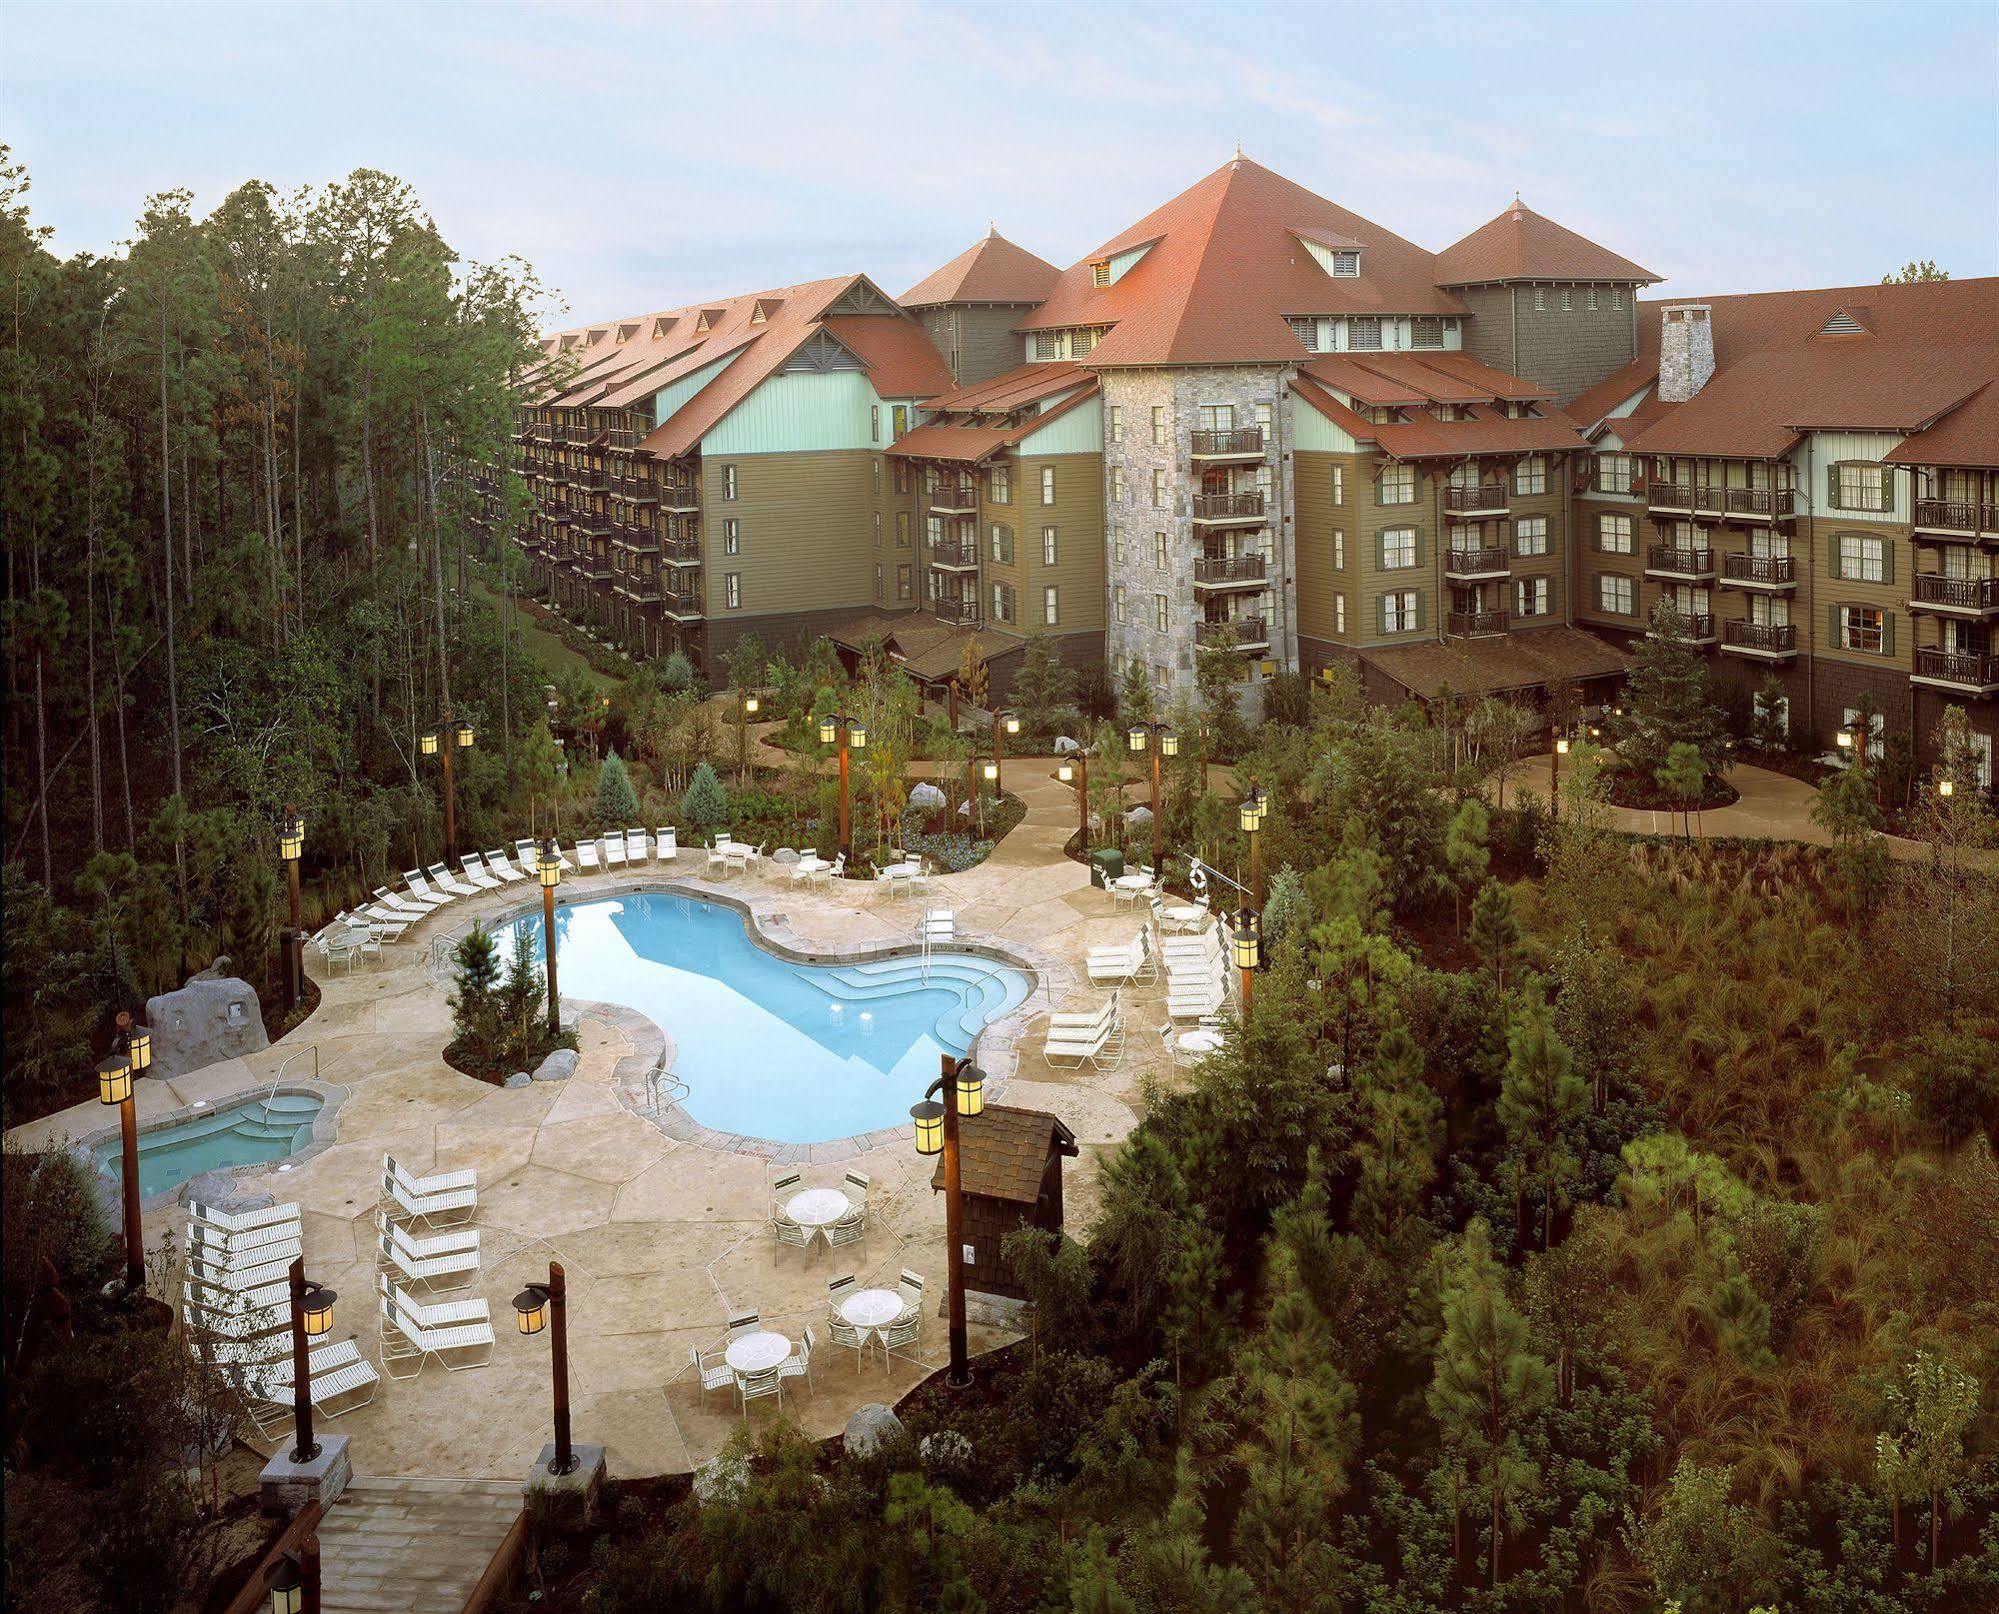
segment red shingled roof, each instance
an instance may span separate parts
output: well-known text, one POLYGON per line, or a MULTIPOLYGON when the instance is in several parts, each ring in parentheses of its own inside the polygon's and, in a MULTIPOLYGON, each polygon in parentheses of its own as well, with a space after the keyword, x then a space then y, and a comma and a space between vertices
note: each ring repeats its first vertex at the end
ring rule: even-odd
POLYGON ((926 332, 918 323, 872 315, 834 315, 823 320, 823 327, 867 365, 869 380, 878 394, 886 398, 925 398, 953 383, 949 369, 926 332))
POLYGON ((1303 358, 1306 352, 1286 324, 1287 316, 1323 314, 1464 314, 1464 303, 1436 285, 1432 254, 1245 158, 1233 159, 1064 271, 1045 302, 1020 329, 1113 326, 1087 357, 1089 366, 1278 362, 1303 358), (1358 278, 1334 278, 1299 241, 1312 231, 1328 231, 1363 242, 1358 278), (1095 287, 1092 264, 1149 241, 1155 244, 1108 287, 1095 287))
POLYGON ((1436 255, 1436 278, 1441 285, 1456 286, 1523 281, 1583 281, 1653 283, 1662 277, 1523 206, 1517 198, 1510 208, 1436 255))
POLYGON ((1008 413, 1029 403, 1060 394, 1079 386, 1096 387, 1096 376, 1071 360, 1023 364, 996 376, 942 394, 928 401, 928 407, 937 410, 994 413, 1008 413))
POLYGON ((913 286, 898 301, 910 308, 948 304, 980 303, 995 304, 1037 304, 1045 298, 1061 273, 1054 265, 999 235, 996 229, 913 286))
POLYGON ((934 419, 899 437, 889 448, 890 453, 916 458, 974 461, 1018 443, 1037 430, 1083 404, 1099 392, 1097 381, 1080 373, 1070 379, 1072 386, 1079 377, 1087 383, 1040 412, 1024 413, 1014 423, 997 427, 977 425, 979 418, 1002 411, 989 404, 960 412, 930 405, 939 411, 934 419))
POLYGON ((1544 404, 1541 416, 1509 419, 1496 405, 1501 401, 1546 400, 1546 392, 1462 354, 1398 354, 1323 355, 1302 366, 1291 387, 1302 401, 1360 441, 1372 442, 1394 459, 1450 458, 1473 454, 1548 452, 1585 447, 1571 417, 1544 404), (1410 419, 1376 425, 1332 395, 1336 390, 1366 405, 1410 407, 1410 419), (1467 419, 1440 421, 1419 407, 1433 403, 1467 404, 1467 419))
POLYGON ((1999 467, 1999 381, 1994 382, 1930 427, 1905 439, 1886 457, 1891 463, 1961 467, 1999 467))

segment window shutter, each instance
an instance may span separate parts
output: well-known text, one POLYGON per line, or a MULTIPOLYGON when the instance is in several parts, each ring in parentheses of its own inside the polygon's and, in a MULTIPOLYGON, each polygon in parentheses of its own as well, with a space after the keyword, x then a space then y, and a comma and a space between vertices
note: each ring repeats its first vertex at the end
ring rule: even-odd
POLYGON ((1891 612, 1883 612, 1883 630, 1882 643, 1884 656, 1893 657, 1895 653, 1895 640, 1896 614, 1891 612))
POLYGON ((1412 625, 1415 630, 1421 631, 1425 624, 1424 595, 1418 591, 1415 596, 1415 607, 1412 618, 1412 625))
POLYGON ((1828 606, 1828 644, 1835 648, 1840 648, 1842 639, 1841 630, 1841 609, 1839 605, 1833 604, 1828 606))
POLYGON ((1839 509, 1839 466, 1835 464, 1827 466, 1827 503, 1829 509, 1839 509))
POLYGON ((1835 580, 1841 579, 1840 560, 1841 545, 1839 534, 1833 534, 1828 536, 1827 545, 1828 577, 1835 580))
POLYGON ((1882 543, 1882 582, 1891 586, 1894 582, 1894 570, 1895 544, 1891 539, 1883 538, 1882 543))
POLYGON ((1880 510, 1885 513, 1892 513, 1895 507, 1894 488, 1894 473, 1891 467, 1884 464, 1881 468, 1880 495, 1880 510))
POLYGON ((1378 599, 1378 631, 1385 635, 1389 632, 1389 614, 1390 596, 1384 595, 1378 599))

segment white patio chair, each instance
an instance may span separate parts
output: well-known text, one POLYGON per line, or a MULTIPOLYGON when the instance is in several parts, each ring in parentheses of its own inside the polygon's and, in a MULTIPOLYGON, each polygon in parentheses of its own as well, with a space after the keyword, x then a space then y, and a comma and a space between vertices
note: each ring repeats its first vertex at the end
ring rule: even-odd
POLYGON ((742 860, 745 873, 753 877, 761 876, 764 859, 770 844, 766 841, 749 849, 742 860))
POLYGON ((788 1191, 797 1187, 802 1179, 802 1173, 794 1168, 781 1173, 772 1181, 770 1190, 774 1201, 781 1199, 788 1191))
POLYGON ((599 852, 606 869, 624 866, 628 862, 623 834, 601 836, 599 840, 599 852))
POLYGON ((814 1229, 793 1220, 787 1215, 779 1212, 772 1216, 771 1224, 774 1235, 779 1244, 803 1249, 809 1247, 814 1229))
POLYGON ((732 844, 726 835, 713 839, 707 849, 707 867, 711 872, 720 868, 726 876, 732 844))
POLYGON ((419 1237, 378 1210, 378 1242, 381 1264, 396 1269, 408 1283, 421 1283, 434 1290, 449 1290, 469 1286, 478 1276, 481 1264, 480 1233, 475 1229, 419 1237))
POLYGON ((455 877, 445 862, 441 861, 428 867, 427 873, 434 887, 459 897, 478 895, 478 887, 455 877))
POLYGON ((342 964, 351 972, 354 960, 360 950, 359 939, 351 929, 344 926, 332 935, 324 933, 314 938, 313 944, 329 968, 342 964))
POLYGON ((840 1247, 864 1240, 866 1235, 864 1206, 852 1205, 850 1200, 850 1209, 822 1230, 829 1248, 840 1247))
POLYGON ((433 910, 455 900, 449 892, 432 889, 421 869, 404 872, 405 884, 411 899, 433 910))
POLYGON ((843 1190, 851 1208, 865 1211, 871 1180, 867 1174, 856 1169, 849 1169, 844 1175, 843 1190))
POLYGON ((750 1400, 775 1395, 781 1409, 783 1364, 771 1368, 738 1375, 737 1386, 743 1414, 747 1416, 747 1405, 750 1400))
POLYGON ((601 866, 596 845, 591 842, 579 840, 575 848, 575 860, 580 873, 586 876, 600 871, 601 866))
POLYGON ((491 1321, 473 1321, 434 1327, 423 1324, 408 1309, 386 1295, 379 1300, 383 1323, 381 1350, 383 1369, 392 1378, 406 1379, 418 1377, 427 1361, 435 1359, 450 1372, 488 1366, 495 1343, 491 1321), (393 1365, 413 1361, 417 1364, 410 1371, 398 1373, 393 1365), (472 1360, 459 1359, 469 1352, 484 1352, 472 1360))
POLYGON ((627 829, 625 836, 625 846, 627 861, 633 864, 642 864, 650 860, 650 843, 643 827, 627 829))
POLYGON ((508 858, 505 849, 502 847, 489 850, 485 853, 484 859, 487 869, 498 876, 505 883, 517 882, 528 877, 522 870, 516 868, 508 858))
MULTIPOLYGON (((333 1418, 371 1402, 381 1379, 375 1368, 361 1356, 351 1340, 309 1357, 308 1395, 315 1412, 333 1418), (364 1389, 367 1393, 358 1400, 348 1399, 364 1389)), ((292 1366, 288 1355, 270 1362, 242 1368, 239 1383, 249 1416, 263 1438, 270 1441, 292 1418, 294 1397, 292 1366)))
POLYGON ((725 1328, 725 1338, 732 1343, 742 1336, 760 1331, 761 1327, 760 1312, 753 1310, 729 1314, 725 1328))
POLYGON ((837 1346, 853 1349, 856 1353, 857 1373, 872 1331, 865 1331, 845 1320, 836 1309, 829 1311, 827 1327, 830 1342, 837 1346))
POLYGON ((781 1379, 803 1376, 808 1379, 808 1386, 813 1387, 810 1373, 811 1357, 816 1341, 811 1327, 807 1325, 803 1330, 802 1340, 794 1343, 790 1355, 779 1367, 778 1371, 781 1379))
POLYGON ((736 1375, 720 1355, 704 1359, 698 1347, 690 1346, 690 1360, 702 1392, 721 1390, 734 1391, 736 1375))
POLYGON ((922 1366, 917 1349, 920 1343, 921 1315, 894 1321, 878 1331, 885 1360, 898 1356, 917 1365, 922 1366))
POLYGON ((923 1300, 924 1278, 905 1267, 900 1273, 898 1293, 902 1303, 902 1309, 898 1316, 898 1322, 920 1314, 923 1300))
POLYGON ((1051 1031, 1095 1030, 1107 1024, 1119 1012, 1120 992, 1114 989, 1109 997, 1095 1009, 1087 1011, 1068 1011, 1052 1013, 1047 1017, 1051 1031))
POLYGON ((384 941, 394 944, 413 923, 412 917, 378 903, 369 905, 362 910, 369 922, 369 927, 378 943, 384 941))
MULTIPOLYGON (((516 842, 515 861, 528 878, 538 879, 539 863, 539 845, 534 839, 521 839, 516 842)), ((572 870, 574 866, 558 846, 557 850, 558 862, 565 872, 572 870)))
POLYGON ((678 853, 677 840, 677 830, 670 825, 659 829, 655 838, 655 856, 657 861, 670 861, 677 860, 678 853))
POLYGON ((461 858, 460 871, 463 879, 479 889, 498 889, 502 883, 497 877, 487 871, 482 855, 475 852, 466 854, 461 858))

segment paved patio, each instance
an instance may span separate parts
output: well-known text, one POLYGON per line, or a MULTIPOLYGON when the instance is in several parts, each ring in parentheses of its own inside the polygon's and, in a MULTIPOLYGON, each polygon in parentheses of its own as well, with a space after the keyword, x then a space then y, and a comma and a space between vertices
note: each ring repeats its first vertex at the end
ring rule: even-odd
MULTIPOLYGON (((415 1380, 384 1381, 372 1404, 330 1423, 349 1437, 359 1475, 510 1480, 523 1476, 549 1431, 548 1343, 514 1332, 510 1297, 554 1257, 568 1272, 575 1437, 606 1444, 614 1474, 683 1472, 716 1453, 739 1418, 731 1395, 701 1392, 689 1375, 689 1348, 719 1349, 726 1311, 748 1306, 795 1339, 809 1322, 820 1337, 812 1388, 788 1380, 784 1407, 810 1434, 834 1434, 861 1403, 897 1399, 945 1359, 945 1326, 933 1307, 924 1322, 922 1367, 837 1350, 824 1338, 825 1283, 847 1273, 890 1286, 904 1265, 924 1275, 940 1305, 944 1288, 943 1207, 928 1185, 931 1166, 905 1139, 803 1167, 806 1186, 835 1185, 849 1163, 874 1179, 867 1241, 835 1251, 778 1247, 766 1228, 768 1160, 673 1140, 633 1106, 630 1075, 647 1057, 620 1026, 577 1003, 581 1060, 573 1080, 501 1090, 451 1070, 439 1055, 450 1034, 446 966, 432 963, 433 943, 526 906, 536 894, 527 883, 455 902, 372 960, 318 979, 321 1008, 272 1049, 172 1081, 141 1081, 143 1118, 256 1090, 290 1054, 315 1048, 320 1080, 346 1088, 330 1146, 288 1168, 245 1175, 244 1187, 302 1203, 309 1272, 339 1292, 335 1331, 379 1360, 374 1219, 384 1150, 418 1172, 477 1168, 483 1263, 475 1291, 490 1304, 498 1342, 490 1366, 450 1374, 433 1362, 415 1380)), ((931 897, 887 900, 840 883, 805 894, 785 879, 739 877, 714 887, 753 905, 772 934, 801 952, 904 943, 925 905, 953 907, 963 930, 1019 949, 1043 970, 1044 1006, 1095 1006, 1081 966, 1090 945, 1128 940, 1138 920, 1088 885, 1085 869, 1061 856, 1076 806, 1047 759, 1009 759, 1008 786, 1028 804, 1027 818, 981 867, 937 880, 931 897)), ((1112 1073, 1051 1071, 1031 1027, 1014 1050, 980 1048, 981 1064, 1008 1077, 1001 1101, 1055 1112, 1082 1144, 1066 1175, 1069 1226, 1086 1229, 1095 1211, 1099 1158, 1134 1126, 1152 1082, 1171 1078, 1155 1028, 1165 1017, 1158 985, 1136 992, 1124 1064, 1112 1073)), ((100 1128, 104 1114, 92 1103, 21 1130, 28 1144, 100 1128)), ((623 873, 565 881, 565 897, 642 883, 623 873)), ((700 888, 705 858, 647 870, 700 888)), ((148 1243, 185 1216, 171 1203, 147 1213, 148 1243)), ((1009 1337, 974 1325, 975 1353, 1009 1337)), ((311 1054, 292 1062, 287 1078, 310 1074, 311 1054)))

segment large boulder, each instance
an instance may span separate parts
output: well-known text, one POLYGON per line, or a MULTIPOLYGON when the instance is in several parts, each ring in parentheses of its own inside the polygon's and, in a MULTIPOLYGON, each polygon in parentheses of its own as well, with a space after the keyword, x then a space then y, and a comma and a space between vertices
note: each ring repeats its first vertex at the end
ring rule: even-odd
POLYGON ((905 1427, 891 1407, 881 1403, 868 1403, 857 1409, 846 1422, 843 1439, 845 1453, 851 1458, 863 1458, 874 1455, 883 1445, 900 1439, 905 1427))
POLYGON ((152 1077, 168 1080, 221 1062, 254 1054, 269 1046, 256 991, 246 982, 238 978, 197 975, 178 990, 153 996, 147 1003, 146 1020, 151 1032, 152 1077))
POLYGON ((922 782, 913 787, 909 793, 908 804, 911 809, 926 812, 934 812, 944 807, 947 803, 946 795, 937 785, 927 782, 922 782))
POLYGON ((525 1071, 516 1071, 506 1076, 502 1083, 503 1087, 509 1089, 525 1088, 530 1085, 531 1078, 529 1073, 525 1071))
POLYGON ((532 1081, 539 1082, 568 1080, 573 1076, 577 1067, 579 1056, 577 1051, 572 1049, 558 1049, 549 1054, 531 1074, 532 1081))

